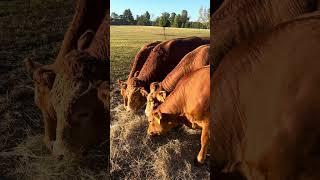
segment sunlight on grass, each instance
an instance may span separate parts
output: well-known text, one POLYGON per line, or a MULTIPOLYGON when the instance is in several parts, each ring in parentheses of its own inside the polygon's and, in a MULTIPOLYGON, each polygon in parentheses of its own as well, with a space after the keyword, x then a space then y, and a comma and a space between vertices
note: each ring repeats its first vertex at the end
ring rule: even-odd
POLYGON ((111 79, 113 83, 119 78, 124 80, 129 73, 130 69, 130 63, 133 58, 143 45, 157 40, 162 41, 176 38, 194 36, 205 37, 209 37, 210 31, 207 29, 198 29, 176 28, 166 28, 166 38, 163 34, 163 27, 145 26, 110 26, 111 33, 110 34, 111 68, 112 72, 111 79))

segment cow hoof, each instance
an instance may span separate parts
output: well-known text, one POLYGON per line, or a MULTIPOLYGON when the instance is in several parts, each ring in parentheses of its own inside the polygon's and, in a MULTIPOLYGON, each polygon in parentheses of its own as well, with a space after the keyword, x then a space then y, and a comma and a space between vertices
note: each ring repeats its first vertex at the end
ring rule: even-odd
POLYGON ((194 163, 196 167, 200 167, 204 165, 204 163, 199 162, 196 157, 194 160, 194 163))

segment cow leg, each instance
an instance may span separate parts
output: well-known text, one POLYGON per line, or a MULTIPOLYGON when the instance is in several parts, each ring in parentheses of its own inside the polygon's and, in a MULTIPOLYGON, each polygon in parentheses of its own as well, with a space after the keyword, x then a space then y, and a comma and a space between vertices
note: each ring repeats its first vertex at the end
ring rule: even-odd
POLYGON ((43 140, 43 141, 48 149, 52 152, 53 148, 53 143, 56 138, 56 123, 55 119, 50 118, 48 114, 47 113, 43 113, 44 122, 45 134, 43 140))
POLYGON ((58 118, 57 122, 56 135, 56 140, 54 141, 53 148, 53 155, 58 159, 62 159, 65 153, 65 147, 63 141, 64 136, 65 124, 62 120, 58 118))
POLYGON ((201 139, 201 148, 199 154, 198 152, 197 161, 201 164, 203 164, 205 160, 206 156, 208 140, 209 140, 209 130, 208 125, 204 125, 202 128, 201 139))

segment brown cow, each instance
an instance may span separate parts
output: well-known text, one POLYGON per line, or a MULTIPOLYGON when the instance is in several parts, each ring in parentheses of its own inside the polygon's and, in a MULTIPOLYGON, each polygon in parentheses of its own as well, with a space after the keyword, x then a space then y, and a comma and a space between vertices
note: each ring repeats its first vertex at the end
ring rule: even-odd
POLYGON ((148 93, 146 89, 148 88, 151 82, 161 81, 175 67, 181 60, 185 55, 198 47, 205 44, 209 44, 210 40, 208 38, 190 37, 188 38, 179 38, 166 41, 161 43, 154 48, 150 54, 147 60, 143 66, 139 74, 128 80, 125 95, 127 99, 127 110, 135 112, 137 111, 145 104, 148 93))
MULTIPOLYGON (((277 180, 306 179, 315 180, 320 178, 320 94, 320 63, 319 59, 320 45, 320 12, 315 14, 307 15, 282 24, 271 32, 249 43, 243 44, 228 53, 214 73, 211 83, 211 116, 213 120, 210 128, 211 132, 211 152, 213 169, 219 172, 239 174, 247 179, 268 179, 277 180)), ((215 179, 224 179, 221 176, 215 179)))
MULTIPOLYGON (((61 49, 55 62, 49 65, 41 65, 30 60, 26 60, 26 67, 34 82, 35 88, 35 102, 42 112, 45 126, 45 134, 44 141, 48 148, 57 156, 63 155, 69 152, 79 152, 84 149, 105 139, 109 122, 106 122, 108 112, 104 108, 103 103, 99 100, 95 84, 102 81, 109 81, 109 24, 108 17, 109 13, 107 1, 103 1, 97 0, 93 1, 85 0, 79 0, 76 9, 73 19, 65 35, 61 49)), ((99 86, 100 92, 103 87, 109 88, 108 86, 99 86)))
MULTIPOLYGON (((133 77, 135 72, 137 72, 136 76, 137 76, 139 71, 140 71, 154 47, 160 43, 162 42, 160 41, 157 41, 147 44, 141 48, 139 52, 136 55, 134 59, 131 63, 131 70, 129 75, 127 79, 129 79, 133 77)), ((125 108, 127 106, 127 102, 126 98, 125 93, 127 86, 127 81, 125 82, 118 80, 118 84, 120 88, 120 94, 122 95, 125 108)))
POLYGON ((146 116, 149 116, 153 109, 157 107, 160 103, 162 103, 168 94, 174 89, 180 78, 189 73, 209 64, 209 51, 210 45, 203 45, 185 55, 178 65, 166 76, 166 78, 159 83, 158 82, 154 82, 150 84, 150 92, 147 97, 147 103, 145 111, 146 116))
POLYGON ((210 32, 211 36, 211 47, 212 63, 215 69, 217 68, 221 60, 225 54, 239 43, 250 39, 262 33, 267 32, 274 28, 277 25, 281 23, 292 19, 306 13, 316 11, 319 7, 319 0, 224 0, 224 1, 217 11, 216 8, 220 5, 221 1, 215 2, 212 10, 216 12, 211 17, 211 28, 210 32))
POLYGON ((203 164, 206 156, 207 146, 209 142, 210 106, 209 108, 210 90, 210 69, 209 65, 188 74, 181 78, 178 83, 176 87, 170 95, 166 99, 157 109, 153 111, 151 116, 148 117, 149 122, 148 133, 150 135, 160 135, 164 134, 174 127, 179 125, 184 124, 191 128, 202 128, 201 141, 201 149, 197 157, 197 162, 203 164))

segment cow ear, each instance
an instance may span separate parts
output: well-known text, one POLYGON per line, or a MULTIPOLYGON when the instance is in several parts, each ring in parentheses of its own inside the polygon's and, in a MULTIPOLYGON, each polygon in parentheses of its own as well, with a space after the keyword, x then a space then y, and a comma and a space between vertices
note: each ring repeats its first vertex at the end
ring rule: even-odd
POLYGON ((42 64, 35 62, 31 59, 29 58, 25 59, 24 61, 26 69, 27 72, 30 78, 33 79, 33 75, 35 71, 36 70, 42 66, 43 66, 42 64))
POLYGON ((121 89, 122 87, 125 88, 127 87, 127 83, 120 80, 118 80, 118 84, 121 89))
POLYGON ((105 105, 105 106, 108 105, 110 98, 110 93, 109 95, 110 90, 110 86, 108 81, 98 81, 100 82, 96 83, 97 92, 98 96, 98 99, 102 101, 105 105))
POLYGON ((142 89, 141 87, 140 92, 142 95, 142 96, 147 97, 148 96, 148 92, 143 88, 142 89))
POLYGON ((137 71, 135 72, 133 77, 138 77, 139 73, 139 71, 137 71))
POLYGON ((90 44, 95 34, 94 31, 90 30, 86 30, 88 31, 84 32, 78 40, 77 47, 78 45, 78 50, 82 50, 81 51, 89 47, 90 44))
POLYGON ((160 111, 156 111, 154 114, 154 116, 156 123, 159 123, 157 124, 161 125, 162 113, 160 111))
POLYGON ((166 97, 166 92, 164 91, 159 91, 156 96, 157 100, 163 103, 165 101, 166 97))
POLYGON ((158 90, 160 86, 161 85, 157 82, 154 82, 150 84, 150 92, 154 92, 158 90))

